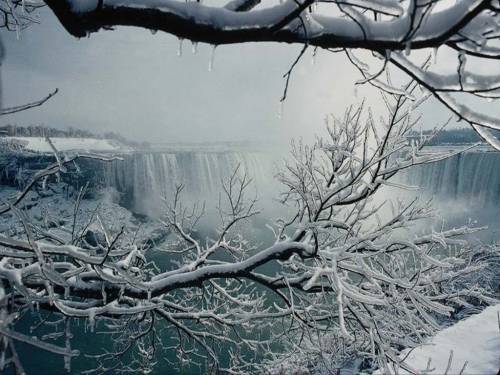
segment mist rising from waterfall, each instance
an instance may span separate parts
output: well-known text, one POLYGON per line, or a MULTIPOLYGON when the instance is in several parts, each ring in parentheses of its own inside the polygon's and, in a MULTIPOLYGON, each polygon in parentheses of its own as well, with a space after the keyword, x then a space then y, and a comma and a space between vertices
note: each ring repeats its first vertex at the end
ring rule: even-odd
MULTIPOLYGON (((105 165, 104 180, 106 185, 114 188, 122 194, 122 203, 134 212, 153 217, 159 217, 165 208, 165 200, 170 202, 177 185, 184 185, 183 200, 188 203, 205 202, 208 211, 214 211, 219 203, 219 195, 222 191, 222 181, 228 178, 239 165, 239 173, 246 173, 254 180, 248 192, 250 198, 256 196, 260 199, 258 206, 264 210, 260 217, 271 221, 285 212, 276 201, 282 188, 274 177, 283 164, 283 154, 274 154, 268 151, 200 149, 139 152, 124 156, 124 160, 105 165)), ((406 199, 411 199, 416 196, 423 200, 431 199, 439 214, 448 225, 460 225, 477 220, 479 225, 490 225, 490 237, 500 238, 500 233, 494 227, 497 222, 496 217, 500 204, 500 154, 481 150, 462 153, 438 162, 414 167, 404 172, 397 178, 407 184, 420 187, 417 193, 398 193, 397 195, 406 199)), ((380 192, 377 200, 393 199, 396 195, 385 190, 380 192)))
POLYGON ((256 195, 263 199, 273 193, 275 187, 274 176, 277 170, 276 164, 270 155, 260 152, 249 151, 245 152, 229 151, 178 151, 176 152, 146 152, 136 153, 126 156, 123 161, 114 162, 106 166, 104 177, 106 185, 115 188, 125 195, 126 202, 133 211, 151 216, 159 216, 164 200, 170 201, 177 186, 183 185, 183 199, 189 202, 195 202, 208 201, 211 206, 215 206, 222 191, 222 182, 227 180, 233 174, 237 167, 240 175, 245 173, 253 180, 247 192, 250 197, 256 195))
POLYGON ((407 196, 412 197, 418 196, 422 200, 431 199, 440 216, 448 226, 462 225, 468 223, 480 226, 488 226, 488 230, 481 237, 482 239, 499 241, 500 237, 500 229, 498 225, 498 215, 500 208, 500 153, 481 150, 471 150, 437 162, 413 167, 406 171, 398 178, 406 184, 419 187, 418 193, 408 193, 407 196))

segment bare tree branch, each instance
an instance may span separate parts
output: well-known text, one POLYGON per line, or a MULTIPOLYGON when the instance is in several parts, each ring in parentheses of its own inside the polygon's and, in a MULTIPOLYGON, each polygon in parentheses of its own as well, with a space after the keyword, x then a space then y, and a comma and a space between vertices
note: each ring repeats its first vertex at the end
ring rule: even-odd
POLYGON ((58 89, 56 88, 55 90, 42 99, 41 99, 37 101, 26 104, 13 107, 4 108, 0 109, 0 116, 12 114, 27 110, 32 108, 41 106, 51 98, 58 93, 58 89))

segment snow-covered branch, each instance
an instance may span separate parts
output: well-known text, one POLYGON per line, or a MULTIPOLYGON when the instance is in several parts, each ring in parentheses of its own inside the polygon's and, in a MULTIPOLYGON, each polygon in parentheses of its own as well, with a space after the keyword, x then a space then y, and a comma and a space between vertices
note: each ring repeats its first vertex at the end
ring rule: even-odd
POLYGON ((404 5, 399 2, 350 0, 340 1, 288 0, 272 6, 256 6, 260 1, 233 1, 224 6, 213 6, 194 1, 159 0, 153 2, 140 0, 123 2, 115 0, 91 1, 75 0, 53 1, 47 3, 70 33, 80 37, 100 29, 121 25, 135 26, 164 31, 182 38, 214 44, 221 44, 266 41, 306 43, 325 48, 363 48, 375 50, 404 50, 407 43, 412 43, 412 48, 426 48, 441 45, 455 37, 458 32, 486 11, 494 11, 492 2, 483 0, 467 1, 462 0, 447 9, 438 11, 433 9, 436 2, 411 1, 404 5), (307 30, 299 26, 299 17, 304 17, 307 30))
MULTIPOLYGON (((249 196, 250 179, 239 167, 223 182, 218 205, 219 225, 206 233, 199 230, 200 222, 206 213, 204 205, 185 206, 180 185, 166 204, 161 221, 170 234, 154 252, 136 242, 126 228, 109 226, 98 214, 94 216, 93 230, 102 234, 94 241, 88 241, 91 223, 73 224, 65 237, 51 228, 39 228, 19 206, 27 193, 5 204, 4 211, 20 222, 19 228, 13 236, 0 235, 0 311, 3 317, 0 323, 0 333, 9 339, 9 349, 19 341, 63 355, 67 367, 78 353, 71 339, 72 321, 83 321, 90 331, 107 332, 113 339, 114 347, 94 355, 97 372, 116 371, 149 371, 162 351, 175 353, 180 364, 198 357, 208 371, 224 370, 231 373, 270 372, 285 365, 334 365, 352 352, 366 359, 370 366, 388 370, 393 364, 413 371, 397 358, 401 349, 414 346, 438 328, 437 317, 449 315, 472 299, 492 303, 485 288, 462 282, 467 276, 481 271, 488 263, 481 256, 487 250, 469 246, 463 237, 480 229, 467 227, 422 231, 413 230, 415 225, 432 217, 433 211, 429 202, 379 201, 380 189, 413 189, 392 180, 399 171, 446 158, 454 154, 447 152, 432 154, 424 152, 425 138, 410 144, 406 137, 419 119, 411 116, 419 82, 410 82, 398 93, 382 93, 387 107, 387 116, 376 124, 372 114, 362 106, 349 108, 343 118, 329 117, 328 136, 309 146, 299 143, 293 145, 290 159, 278 177, 285 188, 281 200, 291 214, 289 218, 277 220, 274 226, 275 240, 263 246, 248 238, 243 230, 258 213, 256 199, 249 196), (18 318, 35 307, 52 313, 66 340, 63 346, 55 345, 44 336, 34 338, 16 330, 18 318), (257 362, 250 353, 263 353, 257 362), (220 353, 231 353, 226 361, 220 353), (339 357, 338 344, 345 348, 339 357)), ((67 173, 75 158, 58 158, 55 164, 35 175, 29 186, 38 186, 47 172, 67 173)), ((84 193, 80 192, 76 200, 78 207, 84 193)))
MULTIPOLYGON (((221 5, 189 0, 46 0, 47 4, 70 34, 80 38, 100 30, 111 30, 117 26, 135 26, 168 33, 178 37, 181 42, 185 39, 214 45, 259 42, 299 43, 304 46, 300 57, 308 46, 334 51, 347 51, 350 60, 361 72, 363 79, 358 83, 369 83, 387 92, 397 92, 395 87, 381 83, 379 76, 390 67, 394 66, 417 81, 434 95, 446 108, 471 125, 485 141, 500 149, 500 143, 489 131, 500 126, 498 119, 483 116, 469 104, 458 103, 454 94, 463 93, 490 101, 499 99, 498 76, 478 76, 467 71, 465 64, 467 56, 486 62, 496 62, 500 57, 498 43, 500 32, 500 10, 497 0, 433 0, 388 1, 384 0, 287 0, 274 3, 257 0, 233 0, 221 5), (422 66, 402 55, 403 50, 407 56, 414 50, 423 50, 435 55, 438 50, 454 51, 457 58, 457 69, 451 73, 432 73, 427 71, 428 65, 422 66), (360 64, 353 58, 353 51, 358 49, 367 50, 384 61, 382 68, 373 72, 367 63, 360 64)), ((0 5, 7 28, 19 30, 28 26, 41 4, 17 0, 1 0, 0 5)), ((286 73, 285 99, 291 72, 286 73)))

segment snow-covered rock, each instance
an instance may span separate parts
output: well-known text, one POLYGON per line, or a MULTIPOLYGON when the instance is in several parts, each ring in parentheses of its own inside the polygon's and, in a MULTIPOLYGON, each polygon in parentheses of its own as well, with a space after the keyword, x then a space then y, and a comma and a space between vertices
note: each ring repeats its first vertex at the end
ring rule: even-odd
MULTIPOLYGON (((428 360, 431 359, 430 368, 434 369, 430 374, 445 374, 447 369, 451 351, 453 351, 453 356, 448 373, 450 375, 459 374, 466 361, 467 363, 462 375, 495 375, 499 373, 500 367, 500 324, 499 320, 500 310, 500 304, 489 307, 479 314, 467 318, 445 329, 437 334, 427 343, 411 351, 407 359, 407 364, 421 372, 426 371, 428 360)), ((409 350, 401 354, 402 358, 406 356, 409 350)), ((399 374, 409 373, 400 369, 399 374)))

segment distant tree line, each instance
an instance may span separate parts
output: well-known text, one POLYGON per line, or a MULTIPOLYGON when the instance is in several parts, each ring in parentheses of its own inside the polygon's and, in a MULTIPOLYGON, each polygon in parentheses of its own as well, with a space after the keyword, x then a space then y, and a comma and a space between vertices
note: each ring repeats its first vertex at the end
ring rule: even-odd
POLYGON ((4 126, 0 126, 0 136, 35 137, 45 137, 82 138, 105 139, 113 139, 130 146, 144 148, 149 148, 149 144, 146 142, 138 142, 132 141, 117 133, 113 132, 105 132, 101 134, 95 134, 90 131, 71 127, 64 129, 59 129, 41 125, 21 126, 10 124, 4 126))
POLYGON ((103 138, 98 136, 87 130, 79 129, 71 127, 64 129, 57 129, 42 125, 19 126, 10 124, 4 126, 0 126, 0 134, 4 136, 38 137, 43 137, 47 136, 52 137, 67 137, 90 138, 103 138))

